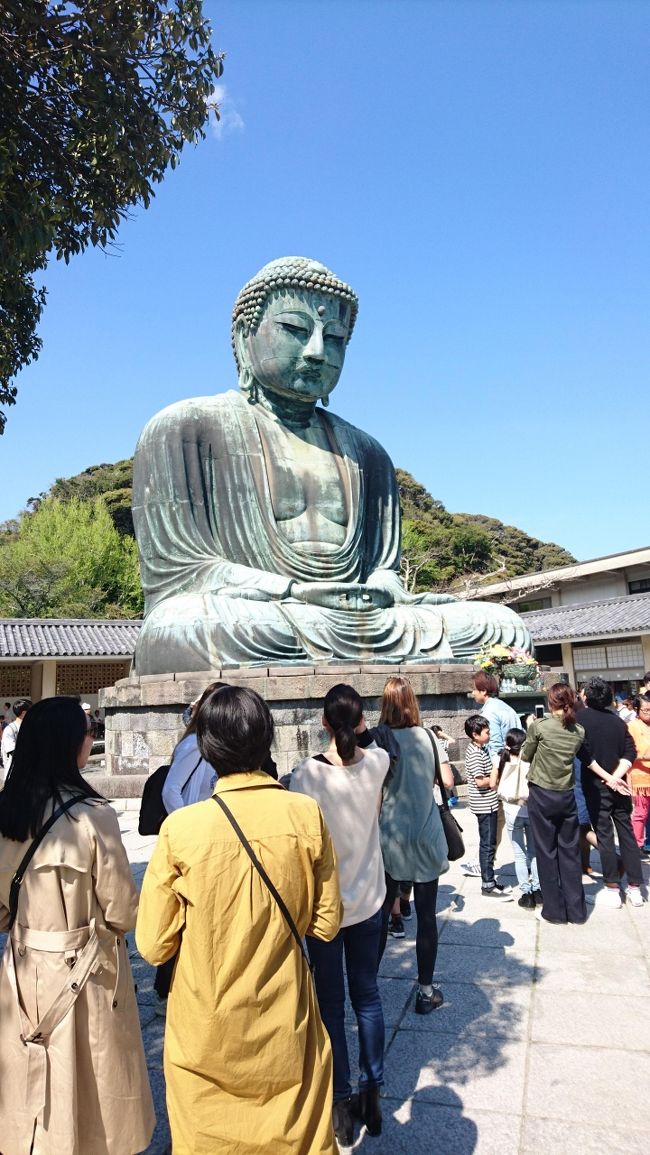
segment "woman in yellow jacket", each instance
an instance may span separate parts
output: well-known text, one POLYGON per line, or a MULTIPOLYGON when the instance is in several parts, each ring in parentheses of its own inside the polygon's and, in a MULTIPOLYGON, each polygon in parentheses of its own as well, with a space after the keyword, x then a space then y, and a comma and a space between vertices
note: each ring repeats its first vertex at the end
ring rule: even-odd
POLYGON ((237 686, 217 689, 202 707, 197 724, 198 749, 219 775, 213 798, 174 812, 164 823, 144 879, 136 932, 137 948, 150 963, 159 966, 179 950, 171 985, 166 1024, 164 1066, 174 1155, 270 1155, 334 1155, 331 1048, 316 1003, 312 979, 302 951, 275 897, 248 852, 254 855, 284 903, 300 937, 308 934, 329 942, 338 933, 342 911, 336 864, 330 836, 316 802, 306 796, 290 793, 260 770, 273 740, 273 722, 267 706, 255 692, 237 686), (222 806, 231 814, 243 835, 243 843, 222 806))

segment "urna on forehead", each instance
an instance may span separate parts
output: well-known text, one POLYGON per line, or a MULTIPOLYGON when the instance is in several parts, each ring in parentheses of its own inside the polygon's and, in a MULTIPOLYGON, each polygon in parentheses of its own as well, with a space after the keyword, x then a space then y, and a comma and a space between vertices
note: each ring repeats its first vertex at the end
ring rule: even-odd
POLYGON ((232 325, 233 338, 238 323, 243 322, 247 331, 255 331, 261 320, 268 296, 276 290, 287 289, 302 291, 314 291, 338 298, 350 307, 350 320, 347 340, 351 337, 358 311, 358 299, 352 288, 321 263, 310 258, 290 256, 277 259, 265 265, 240 291, 234 306, 232 325))

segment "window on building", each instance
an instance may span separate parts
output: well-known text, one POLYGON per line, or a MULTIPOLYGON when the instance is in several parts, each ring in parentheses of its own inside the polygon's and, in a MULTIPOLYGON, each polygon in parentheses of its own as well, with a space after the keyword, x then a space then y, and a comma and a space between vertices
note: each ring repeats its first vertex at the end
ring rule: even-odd
POLYGON ((573 646, 573 658, 575 670, 588 670, 602 668, 607 668, 607 653, 605 645, 599 646, 573 646))
POLYGON ((0 695, 2 701, 22 697, 29 698, 31 693, 31 664, 13 665, 0 665, 0 695))
POLYGON ((585 670, 593 671, 598 670, 635 668, 643 666, 643 649, 640 641, 630 641, 628 642, 614 642, 610 644, 588 645, 573 645, 573 652, 574 667, 576 671, 585 670))
POLYGON ((77 662, 61 663, 57 665, 56 693, 66 695, 86 695, 96 693, 101 689, 112 685, 118 680, 128 676, 131 661, 127 661, 86 663, 77 662))
POLYGON ((515 609, 519 613, 537 611, 547 609, 552 607, 552 598, 547 596, 511 604, 511 608, 515 609))
POLYGON ((633 594, 644 592, 650 592, 650 577, 640 579, 631 581, 628 582, 628 593, 633 594))
POLYGON ((624 668, 634 667, 643 665, 643 652, 641 643, 618 643, 607 646, 608 666, 611 668, 623 667, 624 668))

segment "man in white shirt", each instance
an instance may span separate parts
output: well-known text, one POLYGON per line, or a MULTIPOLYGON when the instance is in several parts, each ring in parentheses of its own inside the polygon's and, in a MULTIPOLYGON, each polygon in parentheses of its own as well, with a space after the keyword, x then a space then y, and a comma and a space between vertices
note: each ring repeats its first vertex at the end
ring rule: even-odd
POLYGON ((26 713, 33 703, 27 699, 19 699, 14 703, 13 710, 15 720, 4 727, 1 744, 2 768, 0 772, 3 786, 10 768, 17 740, 19 728, 26 713))

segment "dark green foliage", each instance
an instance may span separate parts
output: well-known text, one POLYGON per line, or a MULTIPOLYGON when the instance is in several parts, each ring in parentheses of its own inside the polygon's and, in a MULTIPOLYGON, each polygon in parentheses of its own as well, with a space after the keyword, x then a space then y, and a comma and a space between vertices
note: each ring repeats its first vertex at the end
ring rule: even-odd
MULTIPOLYGON (((101 616, 109 610, 118 617, 140 613, 141 601, 136 565, 131 510, 133 458, 112 464, 93 465, 72 478, 58 478, 48 492, 29 500, 30 512, 0 528, 0 577, 4 556, 5 605, 10 592, 19 616, 40 616, 38 607, 78 605, 80 616, 101 616), (89 510, 99 497, 102 505, 88 514, 97 544, 94 575, 77 586, 72 582, 74 552, 61 560, 62 572, 58 574, 60 543, 69 535, 61 506, 73 505, 79 521, 81 511, 89 510), (129 543, 124 553, 114 544, 106 555, 100 548, 103 509, 109 514, 115 528, 129 543), (38 541, 40 574, 28 555, 38 541), (48 514, 33 528, 27 523, 41 511, 48 514), (40 543, 46 528, 48 532, 48 553, 40 543), (21 546, 3 554, 3 547, 15 541, 21 546), (57 533, 51 530, 56 512, 57 533), (105 586, 97 578, 96 574, 104 574, 105 586)), ((511 526, 484 515, 452 514, 406 471, 397 470, 402 508, 402 574, 409 591, 451 589, 469 575, 494 574, 500 578, 567 565, 575 560, 567 551, 552 543, 544 543, 511 526)))
MULTIPOLYGON (((184 144, 202 138, 214 87, 222 71, 222 59, 212 50, 210 25, 203 17, 201 0, 7 0, 0 7, 0 277, 0 403, 15 403, 14 375, 38 355, 41 344, 36 332, 45 297, 33 276, 45 268, 51 251, 66 261, 89 246, 108 247, 132 206, 149 204, 168 167, 175 168, 184 144)), ((0 434, 7 417, 0 410, 0 434)))
POLYGON ((28 504, 31 510, 36 510, 44 500, 50 497, 64 501, 74 499, 91 500, 98 496, 102 496, 116 529, 123 535, 134 536, 131 508, 133 459, 129 458, 116 463, 91 466, 80 474, 69 478, 58 478, 47 493, 43 493, 36 498, 30 498, 28 504))
POLYGON ((452 588, 463 576, 492 574, 497 580, 532 572, 538 572, 574 562, 573 556, 555 543, 544 543, 520 530, 484 515, 452 514, 407 472, 396 470, 402 508, 402 575, 410 592, 452 588))

